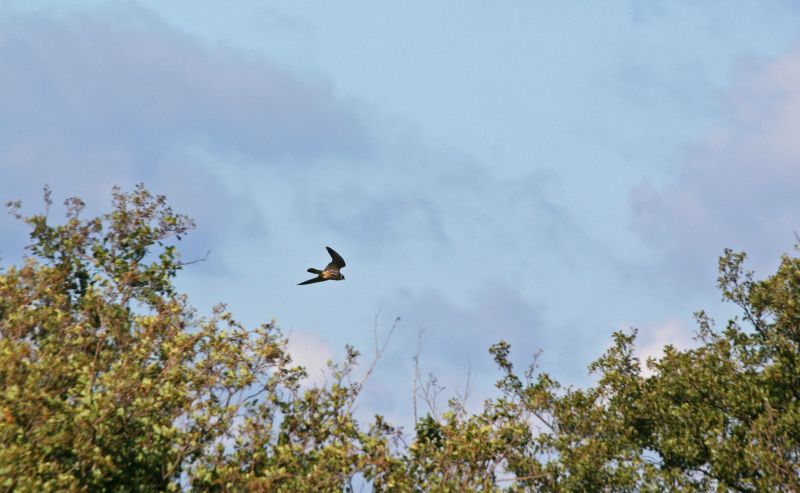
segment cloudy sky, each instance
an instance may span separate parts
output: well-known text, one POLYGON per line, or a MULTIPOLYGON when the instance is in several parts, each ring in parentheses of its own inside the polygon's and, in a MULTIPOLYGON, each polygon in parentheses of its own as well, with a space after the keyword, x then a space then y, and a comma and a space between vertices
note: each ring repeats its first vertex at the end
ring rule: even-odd
MULTIPOLYGON (((26 212, 39 212, 42 185, 50 184, 57 199, 80 195, 96 213, 108 208, 111 186, 142 182, 198 221, 198 230, 182 244, 186 260, 212 252, 207 261, 189 266, 178 283, 203 312, 220 300, 249 325, 276 319, 290 335, 295 356, 317 374, 327 358, 341 358, 346 342, 372 354, 375 326, 382 335, 401 317, 361 403, 365 410, 405 420, 409 415, 418 334, 423 328, 420 361, 423 372, 436 372, 448 397, 470 377, 476 399, 491 394, 496 375, 486 348, 501 338, 509 341, 519 365, 541 349, 540 367, 567 384, 591 382, 585 367, 609 345, 612 331, 639 327, 643 354, 656 354, 662 344, 691 344, 692 312, 702 307, 722 319, 730 314, 715 288, 716 259, 725 247, 749 251, 752 267, 765 276, 792 247, 800 219, 800 5, 793 1, 664 1, 418 2, 238 1, 235 6, 213 1, 0 1, 0 200, 22 199, 26 212), (308 267, 327 263, 326 244, 338 250, 348 262, 345 282, 297 287, 308 267)), ((0 265, 16 261, 22 253, 26 231, 8 216, 0 218, 0 265)))

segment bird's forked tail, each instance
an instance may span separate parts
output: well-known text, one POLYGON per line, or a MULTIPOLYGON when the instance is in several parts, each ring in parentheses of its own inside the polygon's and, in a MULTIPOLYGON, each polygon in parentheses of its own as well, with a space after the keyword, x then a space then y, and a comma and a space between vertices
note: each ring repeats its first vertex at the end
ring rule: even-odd
POLYGON ((308 267, 307 272, 314 274, 321 274, 322 272, 321 270, 313 268, 309 268, 308 267))

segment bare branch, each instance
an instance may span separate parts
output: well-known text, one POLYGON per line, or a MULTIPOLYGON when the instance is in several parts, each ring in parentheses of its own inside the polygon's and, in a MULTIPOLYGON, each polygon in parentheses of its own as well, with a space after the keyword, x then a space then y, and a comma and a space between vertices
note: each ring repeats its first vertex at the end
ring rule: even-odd
POLYGON ((201 262, 206 261, 212 250, 208 250, 205 255, 201 258, 186 262, 180 262, 178 265, 181 267, 201 262))
POLYGON ((438 420, 439 415, 438 411, 437 400, 441 391, 445 390, 445 387, 439 385, 438 380, 435 374, 431 372, 428 375, 424 383, 420 380, 419 382, 422 388, 420 397, 427 404, 429 412, 434 418, 438 420))
POLYGON ((466 380, 464 390, 462 394, 456 389, 456 402, 459 407, 459 411, 464 415, 467 413, 466 408, 466 404, 471 392, 471 364, 469 364, 467 370, 466 380))
POLYGON ((418 331, 417 340, 417 348, 415 354, 412 358, 415 364, 415 368, 414 372, 412 397, 413 401, 413 416, 415 425, 418 421, 417 408, 417 397, 418 389, 417 385, 420 381, 419 358, 421 351, 421 344, 422 336, 424 332, 424 328, 420 327, 418 331))
POLYGON ((43 188, 43 193, 45 205, 45 212, 44 214, 46 220, 49 215, 49 211, 52 204, 53 203, 52 198, 52 191, 49 185, 45 185, 43 188))
POLYGON ((374 318, 374 332, 375 354, 374 358, 370 364, 364 376, 358 384, 361 389, 374 370, 379 359, 381 358, 385 351, 389 341, 396 327, 401 321, 401 317, 397 316, 385 337, 382 344, 379 343, 378 328, 378 318, 381 312, 379 309, 374 318))
POLYGON ((508 482, 523 481, 542 478, 547 476, 547 473, 541 473, 525 476, 519 476, 504 478, 498 478, 497 481, 500 482, 508 482))

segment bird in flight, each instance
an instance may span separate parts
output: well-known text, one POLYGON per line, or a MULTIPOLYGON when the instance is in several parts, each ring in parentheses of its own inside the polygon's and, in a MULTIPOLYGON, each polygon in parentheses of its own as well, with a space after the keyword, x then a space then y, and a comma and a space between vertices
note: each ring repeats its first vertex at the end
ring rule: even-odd
POLYGON ((318 275, 316 277, 297 284, 299 285, 303 285, 330 280, 343 280, 346 278, 340 273, 340 269, 346 266, 344 259, 335 251, 332 248, 325 246, 332 259, 330 263, 322 270, 311 268, 307 269, 307 272, 318 275))

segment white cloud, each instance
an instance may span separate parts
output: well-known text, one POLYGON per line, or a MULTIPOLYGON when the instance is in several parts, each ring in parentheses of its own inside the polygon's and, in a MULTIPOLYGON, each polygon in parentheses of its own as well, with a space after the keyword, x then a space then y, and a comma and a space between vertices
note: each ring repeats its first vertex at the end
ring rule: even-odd
POLYGON ((727 247, 746 250, 754 257, 756 269, 771 266, 781 253, 790 249, 794 231, 800 229, 800 195, 796 192, 800 179, 800 141, 797 137, 800 124, 800 44, 776 60, 742 66, 738 77, 726 98, 726 118, 712 129, 688 153, 675 182, 662 188, 643 182, 632 192, 631 201, 634 228, 645 241, 667 254, 669 267, 686 279, 709 281, 715 269, 714 259, 727 247))
MULTIPOLYGON (((242 160, 259 167, 300 168, 325 157, 349 157, 361 155, 370 144, 352 108, 339 101, 325 83, 301 79, 256 54, 211 45, 173 28, 149 11, 132 5, 97 9, 90 12, 67 11, 27 14, 0 10, 0 152, 0 203, 22 198, 28 212, 41 210, 41 187, 50 184, 57 204, 68 196, 80 196, 88 203, 87 214, 106 209, 113 184, 128 189, 142 181, 155 192, 167 195, 172 206, 196 219, 199 230, 182 250, 193 259, 233 238, 266 236, 265 212, 258 210, 251 196, 231 191, 212 170, 209 156, 224 158, 227 173, 241 171, 234 165, 242 160)), ((0 237, 0 251, 9 258, 19 247, 0 237)), ((0 219, 0 232, 12 231, 11 218, 0 219)))
POLYGON ((308 382, 312 384, 320 384, 324 382, 328 361, 334 358, 333 352, 328 344, 317 336, 309 332, 301 331, 291 331, 288 335, 288 344, 287 349, 292 358, 293 362, 304 367, 308 374, 308 382))
POLYGON ((651 376, 654 372, 647 367, 646 363, 648 358, 660 359, 663 355, 664 346, 671 345, 680 350, 689 348, 692 344, 692 332, 680 322, 676 320, 668 320, 660 324, 640 329, 637 339, 637 343, 635 354, 640 359, 642 366, 642 374, 645 376, 651 376))

